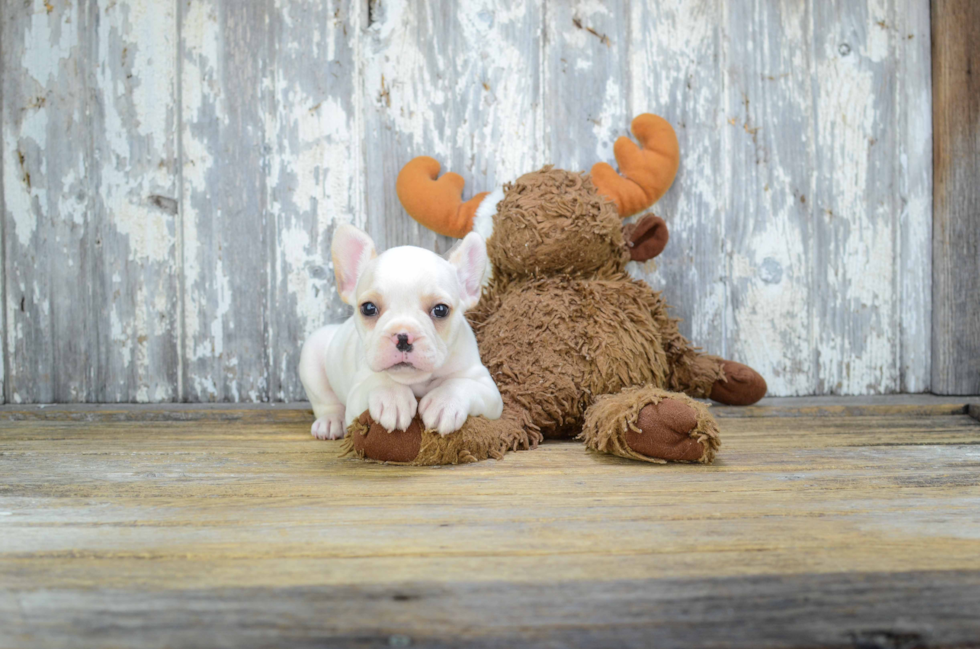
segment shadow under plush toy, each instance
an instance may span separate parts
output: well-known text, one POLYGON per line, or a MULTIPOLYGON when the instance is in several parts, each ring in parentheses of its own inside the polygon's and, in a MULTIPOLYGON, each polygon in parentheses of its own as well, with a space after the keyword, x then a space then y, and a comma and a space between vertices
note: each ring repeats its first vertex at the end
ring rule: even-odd
POLYGON ((665 222, 652 214, 624 227, 621 219, 650 207, 669 189, 679 166, 678 142, 672 127, 659 116, 644 114, 634 120, 631 127, 642 148, 623 136, 615 143, 615 154, 625 179, 606 163, 597 163, 588 175, 548 167, 524 175, 500 189, 462 202, 463 178, 450 172, 437 179, 440 164, 430 157, 415 158, 400 171, 396 191, 407 212, 420 223, 441 234, 460 238, 473 229, 485 236, 493 273, 477 306, 467 314, 477 336, 481 356, 504 397, 504 413, 497 421, 472 416, 459 431, 444 437, 422 429, 418 417, 406 431, 387 432, 366 413, 352 424, 345 442, 349 451, 373 460, 425 465, 461 463, 501 457, 508 451, 535 448, 542 439, 578 437, 592 450, 644 461, 711 462, 719 445, 717 424, 704 405, 691 397, 709 398, 725 404, 748 405, 765 396, 766 381, 746 365, 702 353, 681 335, 661 294, 626 274, 626 262, 650 260, 661 252, 669 239, 665 222))

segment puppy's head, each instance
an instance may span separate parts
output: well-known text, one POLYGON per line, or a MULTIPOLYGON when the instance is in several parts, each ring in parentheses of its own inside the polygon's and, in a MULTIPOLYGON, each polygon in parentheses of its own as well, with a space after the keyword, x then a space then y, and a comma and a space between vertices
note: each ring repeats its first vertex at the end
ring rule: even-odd
POLYGON ((343 301, 355 307, 355 322, 366 351, 368 365, 373 372, 386 372, 396 381, 406 384, 424 381, 446 363, 449 351, 461 328, 466 326, 463 313, 478 302, 487 263, 486 245, 480 234, 470 233, 444 258, 421 248, 409 246, 397 247, 377 255, 373 242, 366 233, 350 225, 341 225, 334 234, 332 252, 338 292, 343 301))

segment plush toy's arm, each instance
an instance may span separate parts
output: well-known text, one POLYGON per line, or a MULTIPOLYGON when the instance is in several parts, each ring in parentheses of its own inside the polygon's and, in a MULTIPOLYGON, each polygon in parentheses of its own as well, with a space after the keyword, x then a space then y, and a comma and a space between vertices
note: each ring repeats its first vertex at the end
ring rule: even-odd
POLYGON ((461 198, 464 185, 464 179, 456 173, 448 172, 439 179, 440 163, 431 157, 424 156, 414 158, 402 168, 396 181, 396 191, 400 201, 407 212, 418 222, 437 233, 456 238, 462 238, 472 230, 474 217, 480 204, 487 193, 480 193, 464 203, 461 198))

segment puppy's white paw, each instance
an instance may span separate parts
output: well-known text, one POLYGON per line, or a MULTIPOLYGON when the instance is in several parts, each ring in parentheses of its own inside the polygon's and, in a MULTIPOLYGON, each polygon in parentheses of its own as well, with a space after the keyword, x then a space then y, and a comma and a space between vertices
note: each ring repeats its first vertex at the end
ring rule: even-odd
POLYGON ((311 427, 311 433, 313 437, 322 440, 333 440, 343 438, 346 433, 343 414, 329 414, 316 420, 311 427))
POLYGON ((411 389, 402 385, 378 388, 369 394, 369 412, 372 418, 390 432, 394 430, 406 430, 410 425, 417 411, 418 403, 411 389))
POLYGON ((419 413, 427 430, 434 430, 441 435, 447 435, 456 431, 461 427, 468 417, 469 405, 468 400, 460 397, 450 389, 437 388, 424 396, 419 405, 419 413))

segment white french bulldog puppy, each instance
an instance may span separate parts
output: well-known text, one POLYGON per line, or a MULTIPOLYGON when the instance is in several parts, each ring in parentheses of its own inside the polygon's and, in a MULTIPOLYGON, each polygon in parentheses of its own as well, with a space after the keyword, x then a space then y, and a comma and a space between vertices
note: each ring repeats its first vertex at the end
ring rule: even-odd
POLYGON ((487 369, 482 364, 474 335, 463 313, 478 302, 488 261, 485 243, 480 234, 470 233, 444 258, 419 247, 406 246, 393 248, 378 256, 369 235, 350 225, 341 225, 333 235, 332 255, 340 299, 355 307, 355 314, 342 324, 325 326, 315 332, 303 345, 298 371, 316 418, 311 431, 317 439, 337 439, 344 436, 348 425, 365 411, 387 430, 406 429, 418 411, 426 428, 444 435, 457 431, 471 414, 499 419, 503 406, 501 396, 487 369))

